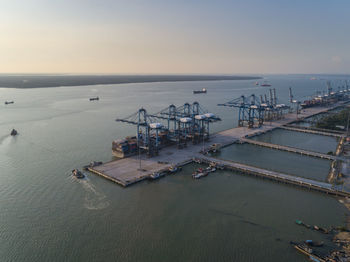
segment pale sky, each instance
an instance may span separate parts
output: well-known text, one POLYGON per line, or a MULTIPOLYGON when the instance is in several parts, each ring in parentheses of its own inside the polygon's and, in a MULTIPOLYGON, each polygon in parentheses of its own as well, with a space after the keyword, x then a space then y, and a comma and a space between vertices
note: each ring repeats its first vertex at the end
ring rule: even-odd
POLYGON ((176 0, 172 1, 158 0, 0 0, 0 73, 87 73, 110 74, 217 74, 312 73, 350 73, 350 0, 212 0, 176 0))

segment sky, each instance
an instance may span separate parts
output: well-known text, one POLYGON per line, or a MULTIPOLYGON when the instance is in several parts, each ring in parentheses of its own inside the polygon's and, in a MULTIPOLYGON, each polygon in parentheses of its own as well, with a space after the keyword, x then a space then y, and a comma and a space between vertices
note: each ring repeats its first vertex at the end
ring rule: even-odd
POLYGON ((66 0, 0 0, 0 73, 53 73, 94 74, 238 74, 323 73, 350 74, 350 0, 344 0, 205 0, 66 0))

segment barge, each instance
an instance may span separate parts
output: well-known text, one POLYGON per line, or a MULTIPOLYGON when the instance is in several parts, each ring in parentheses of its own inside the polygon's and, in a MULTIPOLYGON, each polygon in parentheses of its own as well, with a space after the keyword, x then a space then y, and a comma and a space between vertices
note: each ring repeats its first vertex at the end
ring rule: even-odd
POLYGON ((98 101, 99 99, 98 95, 97 97, 90 98, 89 100, 92 101, 98 101))
POLYGON ((207 90, 204 88, 201 90, 195 90, 194 89, 193 94, 195 94, 207 93, 207 90))

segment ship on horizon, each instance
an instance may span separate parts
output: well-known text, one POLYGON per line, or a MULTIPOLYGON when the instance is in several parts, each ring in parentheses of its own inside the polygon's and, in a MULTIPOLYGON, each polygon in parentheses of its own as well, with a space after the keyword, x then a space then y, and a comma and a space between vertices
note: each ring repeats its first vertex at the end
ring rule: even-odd
POLYGON ((270 87, 272 85, 266 81, 259 86, 267 87, 270 87))

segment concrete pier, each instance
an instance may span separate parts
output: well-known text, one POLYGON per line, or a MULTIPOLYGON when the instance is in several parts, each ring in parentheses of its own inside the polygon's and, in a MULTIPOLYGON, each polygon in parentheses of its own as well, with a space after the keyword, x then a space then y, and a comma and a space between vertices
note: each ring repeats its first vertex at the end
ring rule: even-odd
POLYGON ((287 126, 282 126, 279 128, 292 131, 307 133, 319 135, 335 137, 344 137, 344 135, 342 134, 330 132, 320 131, 310 129, 300 128, 293 127, 287 126))
POLYGON ((208 157, 202 157, 200 160, 205 163, 209 164, 211 163, 215 163, 225 168, 243 173, 269 179, 275 181, 293 185, 304 188, 338 196, 346 197, 350 197, 350 193, 339 190, 331 184, 300 177, 290 175, 260 168, 243 164, 225 160, 219 160, 214 158, 208 157))
MULTIPOLYGON (((166 172, 172 166, 182 166, 192 162, 194 158, 201 159, 205 158, 212 163, 219 160, 205 156, 200 152, 205 152, 213 144, 220 144, 223 146, 227 146, 247 137, 270 131, 276 128, 279 128, 296 120, 296 114, 286 114, 283 119, 271 122, 266 122, 261 128, 250 129, 246 127, 239 127, 226 130, 211 135, 210 141, 194 145, 190 143, 184 149, 179 149, 175 146, 171 146, 161 149, 158 156, 149 158, 145 155, 138 156, 134 156, 109 162, 100 166, 88 168, 90 171, 118 184, 124 187, 143 180, 149 178, 152 173, 157 173, 166 172), (141 159, 141 169, 140 166, 140 157, 141 159)), ((254 167, 245 166, 243 167, 256 175, 260 174, 266 176, 270 173, 269 178, 273 178, 278 181, 286 181, 290 184, 294 184, 325 191, 334 194, 341 195, 341 192, 334 193, 331 185, 329 184, 302 178, 292 176, 270 171, 254 167)), ((325 108, 319 107, 304 109, 298 117, 306 117, 325 112, 344 103, 340 102, 333 107, 325 108)), ((336 157, 326 155, 319 153, 318 157, 322 157, 333 160, 336 157)), ((237 170, 244 165, 230 162, 232 164, 226 166, 234 166, 237 170)), ((303 151, 298 149, 292 149, 295 151, 303 151)))
POLYGON ((269 148, 284 151, 295 153, 308 156, 315 157, 323 159, 332 160, 336 160, 337 158, 336 156, 330 155, 325 154, 317 152, 309 151, 297 148, 286 146, 280 145, 264 142, 254 140, 252 139, 242 138, 238 141, 242 143, 247 143, 255 145, 269 148))

